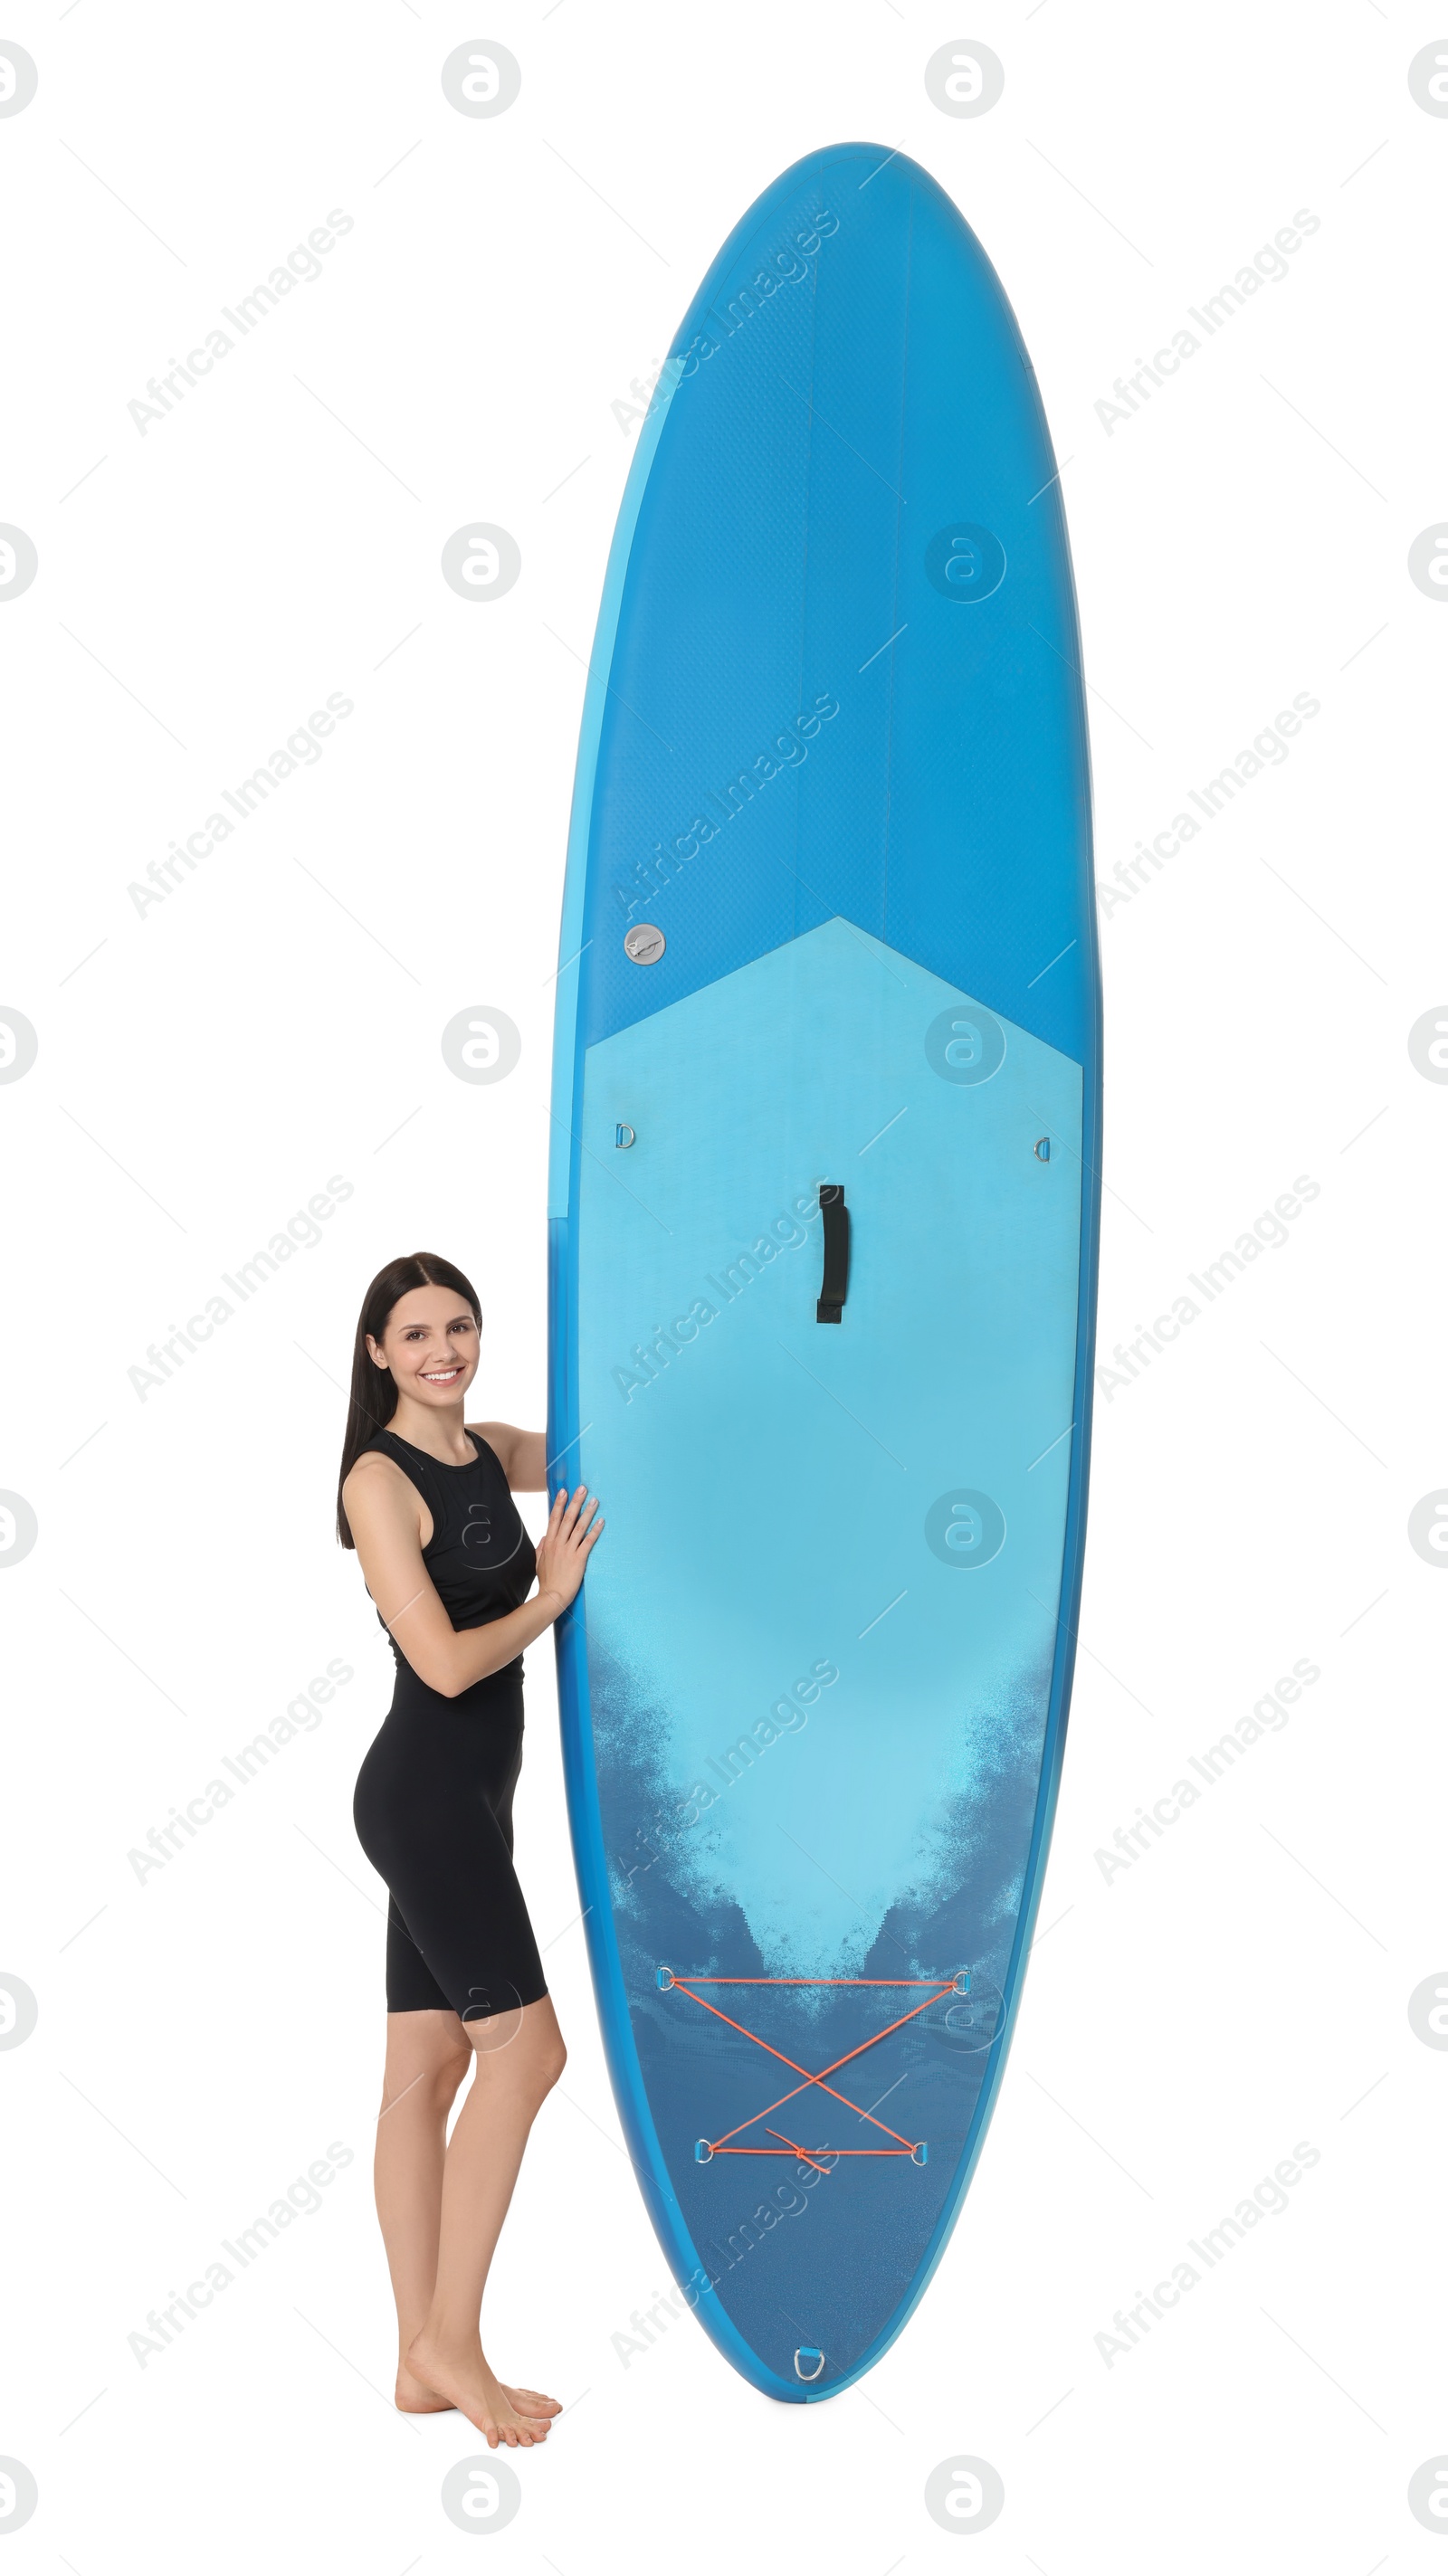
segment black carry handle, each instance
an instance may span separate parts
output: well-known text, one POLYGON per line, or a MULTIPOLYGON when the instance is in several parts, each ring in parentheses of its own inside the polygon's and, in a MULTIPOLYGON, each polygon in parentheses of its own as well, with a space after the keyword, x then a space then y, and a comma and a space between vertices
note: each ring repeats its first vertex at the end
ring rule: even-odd
POLYGON ((824 1232, 823 1273, 817 1308, 817 1322, 840 1324, 848 1286, 850 1247, 850 1220, 842 1184, 820 1184, 819 1196, 824 1232))

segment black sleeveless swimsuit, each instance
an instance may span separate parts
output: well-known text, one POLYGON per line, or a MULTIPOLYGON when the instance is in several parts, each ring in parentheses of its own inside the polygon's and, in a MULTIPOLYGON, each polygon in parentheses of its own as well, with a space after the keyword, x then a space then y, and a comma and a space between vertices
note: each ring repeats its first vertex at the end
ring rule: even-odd
MULTIPOLYGON (((451 1699, 432 1690, 417 1676, 392 1640, 398 1674, 391 1708, 360 1769, 354 1797, 354 1821, 362 1848, 390 1890, 386 1966, 387 2010, 451 2009, 467 2022, 537 2001, 547 1993, 540 1957, 513 1864, 512 1796, 521 1765, 523 1727, 522 1656, 451 1699)), ((422 1559, 456 1630, 476 1628, 523 1605, 535 1578, 535 1553, 496 1455, 474 1432, 475 1462, 448 1466, 384 1429, 368 1443, 402 1468, 426 1501, 434 1525, 422 1559)))

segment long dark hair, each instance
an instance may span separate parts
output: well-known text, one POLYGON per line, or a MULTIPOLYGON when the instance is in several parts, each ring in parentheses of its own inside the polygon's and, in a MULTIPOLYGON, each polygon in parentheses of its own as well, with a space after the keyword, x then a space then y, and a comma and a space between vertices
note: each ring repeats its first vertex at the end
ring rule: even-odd
POLYGON ((377 1274, 365 1293, 355 1337, 348 1415, 338 1485, 337 1530, 340 1543, 351 1550, 354 1542, 342 1501, 342 1487, 351 1468, 378 1428, 386 1427, 398 1405, 398 1390, 390 1369, 379 1367, 367 1350, 368 1337, 381 1342, 392 1311, 402 1297, 423 1286, 445 1286, 467 1302, 481 1331, 481 1310, 477 1292, 463 1273, 449 1262, 428 1252, 396 1257, 377 1274))

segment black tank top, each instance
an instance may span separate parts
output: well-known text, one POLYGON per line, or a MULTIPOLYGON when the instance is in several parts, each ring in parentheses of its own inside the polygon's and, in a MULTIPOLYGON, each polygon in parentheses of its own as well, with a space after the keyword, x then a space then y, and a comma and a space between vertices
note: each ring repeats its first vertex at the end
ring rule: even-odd
MULTIPOLYGON (((478 1454, 470 1464, 453 1465, 442 1462, 383 1428, 367 1444, 399 1465, 425 1500, 432 1519, 432 1535, 422 1551, 423 1562, 456 1631, 481 1626, 523 1605, 537 1573, 535 1550, 515 1506, 500 1460, 477 1432, 468 1432, 478 1454)), ((393 1639, 394 1654, 404 1661, 393 1639)))

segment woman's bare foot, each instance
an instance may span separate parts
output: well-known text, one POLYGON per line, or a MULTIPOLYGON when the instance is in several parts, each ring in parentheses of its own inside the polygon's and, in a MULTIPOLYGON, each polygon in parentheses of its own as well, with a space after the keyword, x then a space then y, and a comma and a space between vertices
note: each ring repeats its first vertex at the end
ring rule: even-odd
MULTIPOLYGON (((418 2414, 454 2410, 452 2401, 427 2385, 403 2360, 398 2367, 394 2402, 399 2410, 418 2414)), ((544 2393, 506 2383, 498 2383, 520 2417, 550 2418, 563 2412, 560 2402, 544 2393)))
POLYGON ((418 2413, 453 2411, 451 2401, 427 2386, 407 2364, 404 2359, 398 2365, 395 2392, 395 2405, 399 2411, 418 2413))
MULTIPOLYGON (((549 2428, 548 2416, 531 2415, 515 2401, 526 2392, 510 2392, 498 2382, 486 2363, 478 2340, 455 2354, 430 2341, 425 2330, 409 2344, 404 2365, 409 2378, 438 2399, 460 2411, 486 2438, 490 2446, 529 2447, 546 2439, 549 2428)), ((411 2408, 405 2411, 439 2411, 425 2408, 411 2408)), ((543 2400, 556 2410, 556 2401, 543 2400)))
POLYGON ((552 2419, 563 2412, 561 2402, 550 2396, 527 2388, 500 2383, 506 2395, 520 2414, 533 2418, 552 2419))

